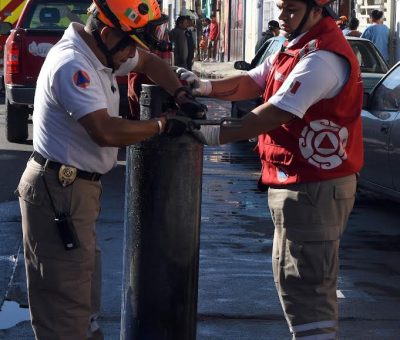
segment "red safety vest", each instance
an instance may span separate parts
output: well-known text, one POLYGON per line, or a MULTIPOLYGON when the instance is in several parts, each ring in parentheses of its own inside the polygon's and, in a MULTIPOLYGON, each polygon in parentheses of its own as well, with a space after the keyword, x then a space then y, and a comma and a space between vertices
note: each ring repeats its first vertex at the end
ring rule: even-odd
MULTIPOLYGON (((334 52, 348 60, 351 68, 349 79, 339 94, 330 99, 324 99, 311 106, 307 111, 302 119, 297 118, 275 129, 269 133, 259 136, 258 147, 262 165, 260 185, 281 186, 294 183, 319 181, 346 176, 357 172, 361 169, 363 162, 363 149, 361 117, 363 90, 359 64, 350 46, 335 23, 330 17, 325 17, 301 38, 299 42, 284 51, 280 52, 273 64, 268 76, 264 98, 265 102, 276 92, 301 58, 311 52, 320 49, 334 52)), ((287 91, 295 91, 301 84, 295 81, 287 91)))

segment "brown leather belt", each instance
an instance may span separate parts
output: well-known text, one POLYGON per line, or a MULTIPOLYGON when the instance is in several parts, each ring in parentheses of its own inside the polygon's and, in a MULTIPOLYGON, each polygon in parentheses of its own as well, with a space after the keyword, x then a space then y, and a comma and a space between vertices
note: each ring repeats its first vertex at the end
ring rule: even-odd
MULTIPOLYGON (((32 156, 33 159, 42 166, 46 164, 46 168, 52 169, 58 171, 62 165, 61 163, 56 162, 48 160, 40 154, 39 153, 35 151, 32 156)), ((83 179, 91 181, 99 181, 101 177, 101 174, 93 172, 89 172, 78 169, 77 170, 77 177, 83 179)))

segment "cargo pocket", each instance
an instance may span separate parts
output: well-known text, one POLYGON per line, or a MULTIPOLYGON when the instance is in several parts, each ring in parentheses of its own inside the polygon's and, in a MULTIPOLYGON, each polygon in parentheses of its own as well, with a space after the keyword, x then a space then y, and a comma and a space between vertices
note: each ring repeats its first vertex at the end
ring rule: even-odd
POLYGON ((334 199, 336 203, 336 213, 337 223, 339 231, 339 235, 342 235, 346 227, 348 220, 348 218, 353 208, 356 194, 357 183, 354 179, 354 181, 347 183, 340 184, 336 184, 334 188, 334 199))
POLYGON ((286 267, 291 268, 291 270, 286 272, 286 275, 297 278, 301 278, 301 282, 306 285, 322 285, 326 280, 330 280, 336 277, 338 270, 337 250, 339 241, 304 242, 292 241, 288 240, 285 262, 286 267))
POLYGON ((321 217, 318 208, 315 204, 314 197, 305 190, 300 189, 300 191, 291 189, 279 188, 269 188, 269 198, 268 203, 273 216, 274 224, 288 229, 297 228, 305 229, 306 230, 321 223, 321 217))
POLYGON ((357 182, 355 181, 353 182, 340 184, 336 184, 335 187, 334 192, 334 196, 335 200, 351 199, 355 198, 357 182))

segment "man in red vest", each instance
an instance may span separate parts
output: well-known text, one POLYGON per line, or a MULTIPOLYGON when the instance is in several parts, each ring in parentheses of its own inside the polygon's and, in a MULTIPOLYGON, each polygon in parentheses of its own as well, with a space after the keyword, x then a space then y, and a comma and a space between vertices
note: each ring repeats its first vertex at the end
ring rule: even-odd
POLYGON ((281 28, 287 33, 288 41, 281 50, 266 60, 264 64, 244 74, 220 80, 206 80, 197 78, 193 73, 179 70, 180 77, 189 82, 197 94, 231 101, 243 100, 263 94, 264 102, 241 119, 240 126, 204 126, 193 132, 204 144, 217 145, 259 136, 258 149, 262 166, 260 187, 268 190, 268 202, 275 227, 272 260, 275 283, 286 319, 294 339, 335 339, 337 335, 338 310, 336 292, 339 263, 338 258, 339 243, 354 203, 356 188, 356 175, 363 165, 363 149, 361 117, 363 90, 359 66, 350 46, 332 17, 334 13, 326 6, 333 0, 276 0, 281 28))

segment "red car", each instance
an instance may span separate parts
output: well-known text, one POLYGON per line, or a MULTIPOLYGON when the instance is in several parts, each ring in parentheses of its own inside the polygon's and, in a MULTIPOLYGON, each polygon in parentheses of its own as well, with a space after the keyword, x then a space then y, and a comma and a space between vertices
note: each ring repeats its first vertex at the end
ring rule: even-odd
POLYGON ((0 89, 3 90, 4 81, 3 76, 3 55, 5 42, 12 27, 14 27, 20 15, 26 1, 27 0, 0 0, 0 89))

